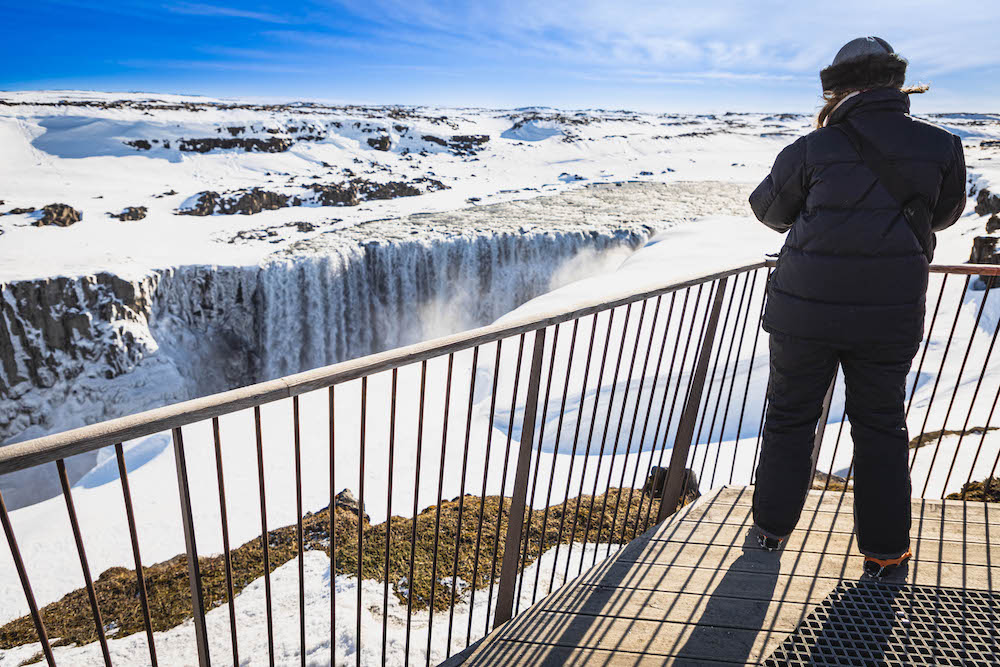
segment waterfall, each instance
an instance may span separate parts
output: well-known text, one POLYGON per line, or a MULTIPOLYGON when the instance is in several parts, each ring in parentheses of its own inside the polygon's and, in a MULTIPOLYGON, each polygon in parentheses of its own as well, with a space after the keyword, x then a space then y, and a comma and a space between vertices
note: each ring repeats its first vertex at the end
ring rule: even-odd
POLYGON ((444 234, 428 228, 425 233, 359 241, 347 233, 337 244, 318 250, 275 256, 257 267, 183 266, 154 272, 133 282, 107 274, 3 285, 6 298, 0 320, 0 340, 11 340, 6 367, 38 371, 4 374, 6 386, 0 384, 0 442, 37 436, 281 376, 483 325, 570 278, 598 270, 597 264, 565 270, 588 256, 595 261, 640 247, 653 231, 639 224, 577 230, 501 232, 483 230, 444 234))

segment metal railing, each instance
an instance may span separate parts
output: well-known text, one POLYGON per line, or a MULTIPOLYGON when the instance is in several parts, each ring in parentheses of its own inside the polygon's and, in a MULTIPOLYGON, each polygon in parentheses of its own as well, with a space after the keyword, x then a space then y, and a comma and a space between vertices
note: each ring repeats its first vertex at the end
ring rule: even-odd
MULTIPOLYGON (((390 636, 405 632, 404 661, 446 659, 536 601, 548 578, 546 594, 666 517, 704 488, 753 481, 766 407, 767 366, 759 324, 772 262, 760 262, 561 312, 487 327, 47 437, 0 448, 0 475, 55 462, 101 655, 108 666, 114 657, 85 546, 109 537, 83 533, 64 459, 112 445, 122 491, 136 591, 151 664, 157 665, 157 612, 150 604, 137 527, 160 519, 138 516, 130 487, 125 443, 163 432, 171 432, 197 660, 207 666, 214 657, 239 664, 237 569, 232 557, 231 524, 259 506, 259 530, 247 544, 259 545, 265 601, 264 619, 269 663, 276 664, 276 623, 272 599, 276 527, 269 520, 266 474, 276 473, 282 440, 292 443, 295 495, 294 556, 297 560, 298 646, 301 665, 306 663, 308 600, 319 593, 306 585, 305 554, 320 547, 329 553, 329 644, 332 658, 349 619, 338 621, 337 576, 354 578, 354 662, 386 660, 390 636), (251 440, 226 445, 253 476, 255 500, 235 508, 227 500, 222 421, 246 417, 251 440), (208 601, 197 541, 209 531, 200 505, 217 495, 224 591, 208 601), (229 642, 211 642, 206 615, 214 606, 228 605, 229 642), (269 436, 266 418, 290 400, 291 428, 281 439, 269 436), (190 477, 214 461, 214 488, 208 496, 190 477), (365 636, 363 618, 380 606, 381 636, 365 636), (336 493, 346 475, 356 483, 357 503, 351 506, 336 493), (392 515, 407 489, 412 491, 412 514, 407 518, 392 515), (371 524, 364 511, 384 499, 384 526, 371 524), (380 599, 361 585, 372 578, 382 578, 380 599), (426 644, 418 647, 412 636, 414 625, 427 628, 426 644), (322 495, 314 492, 318 469, 329 477, 322 495), (448 614, 446 633, 440 616, 435 638, 435 612, 448 614), (456 633, 456 608, 468 617, 456 633), (438 465, 430 478, 421 464, 438 465)), ((974 476, 993 479, 1000 457, 986 441, 1000 393, 980 406, 1000 323, 1000 310, 987 307, 993 280, 970 291, 972 276, 1000 276, 1000 266, 932 266, 940 280, 907 405, 911 425, 921 423, 911 457, 915 496, 945 495, 964 474, 963 497, 974 476), (980 436, 970 464, 967 459, 969 433, 980 436), (951 318, 946 340, 940 334, 945 312, 951 318), (948 430, 968 402, 961 428, 948 430), (944 414, 936 400, 951 387, 944 414), (960 290, 948 277, 965 276, 960 290)), ((842 383, 835 377, 826 398, 813 449, 814 470, 844 471, 841 493, 848 491, 854 460, 840 443, 844 424, 842 383), (822 447, 828 429, 836 429, 834 446, 822 447)), ((0 495, 0 518, 42 655, 52 665, 56 658, 15 533, 15 524, 0 495)))

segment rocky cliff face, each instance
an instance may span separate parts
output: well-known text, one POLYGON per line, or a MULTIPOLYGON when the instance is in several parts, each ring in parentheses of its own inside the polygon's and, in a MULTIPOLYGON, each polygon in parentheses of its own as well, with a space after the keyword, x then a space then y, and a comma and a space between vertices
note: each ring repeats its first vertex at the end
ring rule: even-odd
MULTIPOLYGON (((108 273, 78 278, 62 277, 0 285, 0 398, 16 397, 27 387, 51 388, 61 380, 71 380, 82 373, 87 362, 98 363, 105 368, 105 378, 115 377, 134 368, 136 361, 149 347, 149 342, 136 335, 136 329, 147 326, 157 281, 155 275, 136 281, 129 281, 108 273)), ((5 424, 0 415, 0 429, 5 424)))
POLYGON ((404 230, 394 237, 371 240, 372 231, 344 230, 332 246, 298 248, 295 255, 277 257, 261 266, 241 267, 185 266, 156 272, 132 281, 110 274, 20 282, 0 285, 0 442, 80 425, 364 355, 489 322, 548 289, 556 270, 584 250, 600 252, 616 248, 637 249, 652 231, 638 224, 632 228, 565 232, 436 234, 429 231, 419 240, 404 230))

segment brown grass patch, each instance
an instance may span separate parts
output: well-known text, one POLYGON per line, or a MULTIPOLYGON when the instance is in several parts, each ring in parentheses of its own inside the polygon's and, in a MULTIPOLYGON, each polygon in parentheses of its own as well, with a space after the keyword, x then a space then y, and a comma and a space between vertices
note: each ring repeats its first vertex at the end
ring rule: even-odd
POLYGON ((914 449, 938 440, 945 436, 956 435, 960 436, 965 435, 981 435, 988 431, 996 430, 1000 427, 980 427, 976 426, 964 431, 960 430, 947 430, 947 429, 928 432, 917 436, 911 439, 909 443, 909 448, 914 449))
MULTIPOLYGON (((432 571, 436 535, 438 565, 434 596, 435 611, 450 607, 453 575, 479 589, 489 586, 494 568, 498 577, 507 529, 510 499, 468 496, 441 503, 440 511, 433 505, 416 516, 416 538, 413 542, 414 519, 394 516, 387 522, 372 526, 363 518, 362 579, 388 580, 396 597, 405 604, 412 593, 414 610, 427 609, 430 603, 432 571), (413 556, 414 580, 412 587, 404 586, 413 556), (481 513, 483 521, 478 561, 475 553, 481 513), (388 573, 385 560, 387 526, 389 534, 388 573)), ((584 496, 540 510, 531 511, 527 527, 527 553, 523 567, 535 562, 543 548, 547 549, 558 541, 626 543, 646 528, 646 515, 654 523, 660 500, 647 498, 639 490, 612 490, 598 497, 584 496), (570 533, 576 520, 576 536, 570 533)), ((170 629, 191 618, 191 599, 186 556, 182 554, 143 569, 154 632, 170 629)), ((135 571, 116 566, 103 572, 94 583, 105 628, 115 628, 114 638, 145 631, 135 571)), ((40 610, 52 645, 86 644, 98 640, 86 590, 81 587, 40 610)), ((335 509, 335 571, 339 574, 358 576, 358 516, 353 510, 337 505, 335 509)), ((231 550, 234 595, 264 574, 263 552, 259 536, 231 550)), ((199 558, 206 611, 225 603, 228 599, 223 555, 199 558)), ((297 556, 296 525, 268 531, 268 552, 271 571, 297 556)), ((304 551, 320 550, 329 555, 329 512, 327 508, 303 518, 304 551)), ((29 615, 0 626, 0 650, 38 641, 29 615)), ((680 504, 694 500, 693 493, 680 504)))
POLYGON ((982 481, 973 481, 964 485, 961 491, 952 493, 947 495, 947 499, 973 501, 1000 502, 1000 478, 992 477, 982 481))

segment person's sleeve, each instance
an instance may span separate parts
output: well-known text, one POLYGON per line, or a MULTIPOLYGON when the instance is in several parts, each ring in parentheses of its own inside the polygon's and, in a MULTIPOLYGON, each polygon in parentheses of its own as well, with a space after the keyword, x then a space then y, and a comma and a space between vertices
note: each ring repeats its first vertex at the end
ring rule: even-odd
POLYGON ((802 137, 781 151, 777 157, 770 173, 752 193, 749 200, 755 216, 768 227, 782 233, 791 228, 804 203, 807 192, 805 172, 806 138, 802 137))
POLYGON ((937 204, 934 210, 931 228, 933 232, 941 231, 953 225, 963 213, 967 202, 966 191, 966 167, 962 143, 959 137, 955 135, 953 146, 953 156, 943 178, 941 190, 937 204))

